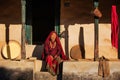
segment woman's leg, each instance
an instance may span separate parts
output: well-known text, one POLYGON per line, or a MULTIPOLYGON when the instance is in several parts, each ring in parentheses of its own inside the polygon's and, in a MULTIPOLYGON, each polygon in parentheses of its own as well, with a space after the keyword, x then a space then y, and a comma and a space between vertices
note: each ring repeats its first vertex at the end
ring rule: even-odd
POLYGON ((47 68, 49 72, 53 75, 56 75, 55 71, 54 67, 55 69, 53 61, 53 57, 50 55, 48 56, 47 56, 46 60, 47 64, 46 68, 47 68))

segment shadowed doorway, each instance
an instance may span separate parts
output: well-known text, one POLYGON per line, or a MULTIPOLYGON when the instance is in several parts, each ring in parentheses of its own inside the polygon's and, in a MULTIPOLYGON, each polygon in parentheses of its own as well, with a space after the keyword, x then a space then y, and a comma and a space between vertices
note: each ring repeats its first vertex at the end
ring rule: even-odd
POLYGON ((32 39, 33 44, 43 44, 46 38, 51 31, 54 30, 55 22, 55 0, 43 0, 42 2, 36 1, 38 0, 33 0, 32 3, 32 31, 33 29, 32 33, 33 41, 32 39))

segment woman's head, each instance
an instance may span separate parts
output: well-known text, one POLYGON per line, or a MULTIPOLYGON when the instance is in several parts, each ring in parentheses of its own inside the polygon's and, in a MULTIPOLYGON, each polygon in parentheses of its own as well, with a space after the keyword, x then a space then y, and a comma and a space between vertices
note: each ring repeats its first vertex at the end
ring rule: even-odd
POLYGON ((52 33, 50 38, 52 42, 54 42, 56 38, 57 34, 56 36, 56 33, 52 32, 54 33, 52 33))

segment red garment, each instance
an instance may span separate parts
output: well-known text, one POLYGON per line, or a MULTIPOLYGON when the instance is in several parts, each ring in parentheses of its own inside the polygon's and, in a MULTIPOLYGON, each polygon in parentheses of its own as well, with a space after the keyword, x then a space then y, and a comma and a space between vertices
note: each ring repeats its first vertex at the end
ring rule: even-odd
POLYGON ((116 6, 114 5, 112 5, 112 10, 111 14, 112 12, 111 16, 112 20, 111 27, 111 38, 112 46, 118 49, 118 31, 119 33, 118 29, 119 31, 118 27, 119 29, 118 24, 118 16, 116 10, 116 6))
POLYGON ((59 69, 58 71, 59 68, 60 60, 67 60, 67 57, 65 55, 63 50, 58 36, 56 36, 55 43, 56 41, 56 46, 53 48, 50 47, 50 40, 52 33, 55 33, 56 35, 58 34, 54 31, 52 31, 48 36, 44 44, 44 50, 42 54, 42 59, 46 61, 47 65, 47 67, 46 67, 50 73, 54 75, 59 73, 59 69), (57 55, 57 58, 53 57, 56 55, 57 55))
POLYGON ((46 59, 47 65, 47 67, 46 67, 48 70, 52 75, 56 75, 59 74, 59 62, 55 59, 52 60, 51 56, 48 55, 46 59))

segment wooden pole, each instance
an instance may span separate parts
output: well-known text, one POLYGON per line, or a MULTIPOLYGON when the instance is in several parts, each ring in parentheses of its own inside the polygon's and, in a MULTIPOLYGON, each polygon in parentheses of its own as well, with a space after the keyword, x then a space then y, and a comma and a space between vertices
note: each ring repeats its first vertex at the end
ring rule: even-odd
POLYGON ((68 49, 69 51, 68 45, 69 47, 69 39, 68 32, 69 34, 68 29, 69 26, 67 25, 65 25, 65 52, 68 58, 69 58, 69 52, 68 49))
POLYGON ((25 0, 21 0, 22 8, 22 33, 21 38, 22 36, 21 43, 21 58, 24 59, 26 58, 25 43, 25 38, 26 40, 25 35, 25 12, 26 6, 25 8, 26 2, 25 0))
MULTIPOLYGON (((99 49, 99 45, 98 47, 99 43, 98 45, 99 40, 98 37, 99 33, 98 35, 99 27, 98 29, 99 25, 98 27, 99 19, 97 16, 94 16, 94 30, 95 28, 94 33, 95 38, 93 39, 95 39, 94 44, 95 48, 94 46, 94 61, 96 61, 99 57, 99 53, 98 55, 99 49)), ((98 8, 98 0, 94 0, 94 8, 98 8)))

